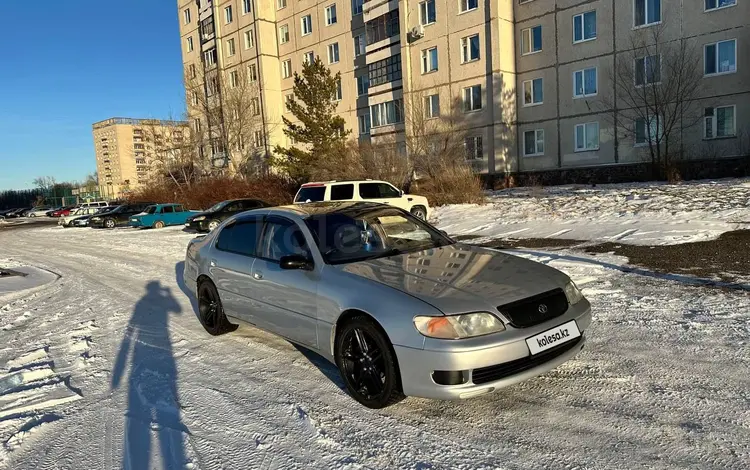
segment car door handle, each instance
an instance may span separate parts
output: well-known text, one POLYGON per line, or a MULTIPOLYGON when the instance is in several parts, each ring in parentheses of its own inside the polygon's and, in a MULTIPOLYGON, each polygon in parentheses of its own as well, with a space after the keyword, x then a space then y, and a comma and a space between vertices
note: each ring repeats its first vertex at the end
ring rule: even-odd
POLYGON ((210 260, 210 266, 212 267, 216 267, 217 265, 216 261, 214 260, 210 260))
POLYGON ((263 274, 261 272, 257 272, 257 271, 252 274, 253 278, 257 280, 261 280, 263 278, 263 274))

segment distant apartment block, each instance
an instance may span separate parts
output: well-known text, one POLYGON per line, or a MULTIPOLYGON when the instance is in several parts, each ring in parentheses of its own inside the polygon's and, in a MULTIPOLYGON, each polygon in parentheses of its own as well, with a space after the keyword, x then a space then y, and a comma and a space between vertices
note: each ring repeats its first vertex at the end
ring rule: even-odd
MULTIPOLYGON (((266 155, 276 144, 289 145, 282 131, 281 116, 290 117, 284 105, 292 91, 294 73, 300 70, 304 61, 318 56, 332 71, 341 73, 338 111, 359 139, 404 141, 409 132, 405 106, 419 97, 427 120, 457 112, 465 136, 466 156, 481 173, 498 174, 611 165, 644 161, 649 153, 644 146, 645 125, 636 121, 622 127, 622 115, 614 100, 613 65, 628 56, 631 34, 659 27, 666 42, 686 41, 694 46, 701 68, 703 85, 698 106, 704 116, 680 137, 685 147, 716 158, 738 155, 742 139, 748 139, 750 116, 750 66, 750 21, 750 0, 699 0, 683 2, 660 0, 191 0, 177 0, 184 64, 188 76, 196 71, 228 74, 243 68, 259 85, 259 108, 262 120, 252 145, 266 155)), ((656 86, 654 74, 639 74, 632 87, 656 86)), ((201 115, 192 113, 193 126, 200 126, 201 115)), ((657 58, 643 58, 639 67, 644 67, 657 58)))
POLYGON ((162 148, 166 148, 182 139, 183 130, 188 123, 180 121, 168 121, 148 119, 111 118, 93 124, 93 135, 97 169, 101 191, 109 197, 116 198, 146 183, 156 170, 153 160, 154 154, 154 139, 160 146, 162 139, 176 141, 164 143, 162 148))

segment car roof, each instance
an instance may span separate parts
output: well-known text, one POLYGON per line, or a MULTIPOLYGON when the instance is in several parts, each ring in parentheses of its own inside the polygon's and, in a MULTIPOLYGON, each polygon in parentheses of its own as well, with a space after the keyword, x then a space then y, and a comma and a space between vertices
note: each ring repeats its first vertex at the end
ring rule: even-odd
POLYGON ((354 201, 344 201, 340 202, 319 202, 289 205, 267 208, 260 208, 244 212, 236 218, 239 220, 249 219, 261 214, 266 215, 295 216, 302 219, 306 219, 313 216, 335 214, 351 215, 353 218, 363 211, 367 211, 378 208, 399 210, 396 207, 377 203, 354 201))
POLYGON ((384 183, 391 184, 381 180, 365 179, 348 179, 346 180, 335 180, 314 182, 310 182, 302 184, 301 188, 317 187, 335 184, 342 183, 384 183))

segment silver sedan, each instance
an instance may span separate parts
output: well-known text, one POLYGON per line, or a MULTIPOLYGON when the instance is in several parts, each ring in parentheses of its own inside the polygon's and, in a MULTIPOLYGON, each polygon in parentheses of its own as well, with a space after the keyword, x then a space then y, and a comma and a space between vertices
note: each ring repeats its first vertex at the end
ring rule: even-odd
POLYGON ((550 267, 492 249, 456 243, 434 227, 395 207, 365 203, 303 204, 299 205, 253 210, 231 217, 212 233, 189 242, 183 277, 198 299, 200 321, 210 334, 217 335, 234 330, 235 324, 244 323, 267 330, 314 351, 336 364, 352 397, 367 407, 382 408, 409 396, 443 399, 463 399, 482 395, 544 373, 575 356, 584 347, 585 333, 591 322, 590 305, 567 275, 550 267))

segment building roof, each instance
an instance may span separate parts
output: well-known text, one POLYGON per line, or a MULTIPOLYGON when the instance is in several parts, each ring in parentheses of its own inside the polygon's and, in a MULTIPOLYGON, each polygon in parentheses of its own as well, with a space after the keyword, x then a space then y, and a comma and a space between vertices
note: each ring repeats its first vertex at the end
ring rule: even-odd
POLYGON ((92 126, 94 130, 114 125, 131 125, 135 126, 144 125, 177 126, 187 126, 189 122, 185 121, 151 119, 129 118, 119 117, 114 117, 94 123, 92 126))

